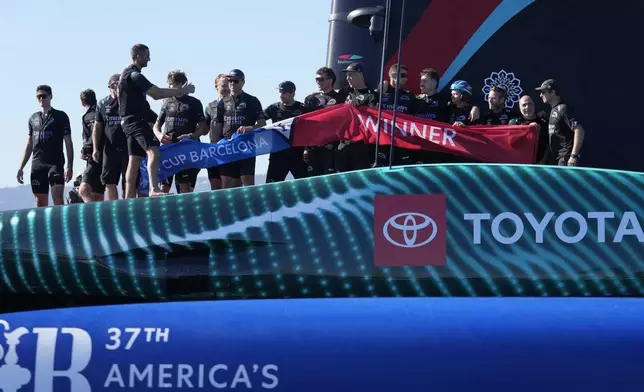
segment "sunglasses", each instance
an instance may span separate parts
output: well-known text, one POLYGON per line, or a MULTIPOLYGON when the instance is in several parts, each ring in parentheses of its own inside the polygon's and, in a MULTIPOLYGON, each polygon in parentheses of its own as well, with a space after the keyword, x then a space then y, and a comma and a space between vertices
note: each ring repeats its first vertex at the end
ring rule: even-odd
POLYGON ((238 84, 241 82, 239 79, 228 79, 228 81, 229 83, 238 84))
POLYGON ((328 78, 322 77, 317 77, 315 78, 316 82, 322 82, 326 80, 328 78))
POLYGON ((49 97, 49 95, 45 94, 37 94, 36 97, 38 99, 45 99, 49 97))

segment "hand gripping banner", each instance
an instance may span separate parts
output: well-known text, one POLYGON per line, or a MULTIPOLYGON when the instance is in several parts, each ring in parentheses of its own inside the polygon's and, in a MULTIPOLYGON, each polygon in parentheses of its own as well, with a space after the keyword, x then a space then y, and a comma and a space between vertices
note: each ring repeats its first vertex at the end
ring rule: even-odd
MULTIPOLYGON (((283 150, 290 147, 291 129, 292 118, 243 134, 234 133, 232 139, 223 139, 217 143, 205 143, 193 140, 186 140, 176 143, 160 146, 161 161, 159 171, 159 182, 177 173, 187 169, 206 168, 225 164, 253 157, 283 150)), ((141 163, 140 174, 139 192, 145 194, 149 193, 149 179, 147 169, 147 158, 144 158, 141 163)))
MULTIPOLYGON (((395 146, 415 150, 424 150, 433 151, 461 156, 487 163, 505 163, 528 164, 534 163, 538 144, 538 130, 531 126, 477 126, 455 127, 449 124, 398 113, 396 121, 395 146)), ((339 105, 299 116, 293 125, 293 146, 308 146, 323 145, 341 140, 358 141, 365 141, 370 144, 376 144, 377 136, 377 109, 339 105)), ((380 145, 391 145, 392 111, 382 111, 382 119, 380 145)))
MULTIPOLYGON (((236 134, 230 139, 224 139, 215 144, 189 141, 160 146, 161 162, 159 173, 159 182, 185 169, 212 167, 278 151, 295 146, 318 146, 343 140, 362 141, 376 145, 377 137, 377 110, 372 108, 337 105, 286 120, 243 134, 236 134)), ((538 130, 531 126, 476 126, 456 127, 448 124, 403 114, 397 114, 395 138, 395 146, 415 150, 426 150, 462 156, 481 162, 527 164, 534 163, 538 144, 538 130)), ((383 110, 380 145, 391 145, 392 112, 383 110)), ((146 194, 149 189, 146 158, 142 160, 140 192, 146 194)))

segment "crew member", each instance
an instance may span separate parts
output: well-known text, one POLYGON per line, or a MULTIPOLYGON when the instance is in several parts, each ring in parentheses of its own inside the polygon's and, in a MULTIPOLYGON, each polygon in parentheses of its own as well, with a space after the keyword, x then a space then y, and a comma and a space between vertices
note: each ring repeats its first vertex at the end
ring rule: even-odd
MULTIPOLYGON (((150 106, 146 98, 146 94, 156 100, 192 93, 196 90, 192 84, 173 89, 169 88, 159 88, 151 83, 141 72, 150 60, 150 52, 148 47, 142 44, 135 44, 131 50, 132 64, 122 72, 118 87, 119 114, 121 118, 123 130, 127 136, 129 160, 126 176, 126 198, 133 198, 136 194, 137 177, 142 158, 147 155, 147 166, 149 181, 149 196, 163 195, 159 187, 158 172, 160 162, 159 143, 148 121, 150 106)), ((164 139, 170 140, 170 136, 165 136, 164 139)))
MULTIPOLYGON (((415 115, 419 117, 435 121, 446 122, 447 114, 447 106, 445 101, 439 95, 438 90, 440 75, 434 68, 426 68, 421 71, 420 76, 420 89, 421 93, 417 98, 417 109, 415 115)), ((440 163, 444 161, 444 154, 434 151, 418 150, 416 157, 417 163, 425 164, 440 163)))
POLYGON ((422 118, 436 121, 445 122, 447 114, 447 106, 445 101, 439 96, 438 89, 440 77, 439 72, 432 68, 426 68, 421 71, 420 76, 420 88, 421 94, 417 96, 418 101, 415 115, 422 118))
POLYGON ((40 106, 40 110, 30 116, 28 123, 29 132, 21 164, 17 174, 17 180, 20 184, 24 184, 24 168, 33 154, 30 180, 37 207, 47 206, 50 186, 54 205, 64 205, 64 183, 72 180, 73 170, 73 147, 69 117, 65 112, 55 109, 51 105, 51 100, 53 96, 51 86, 41 85, 36 88, 36 97, 40 106), (66 161, 63 152, 63 144, 64 142, 67 158, 67 168, 62 172, 66 161))
MULTIPOLYGON (((230 95, 220 100, 217 105, 217 114, 216 123, 213 131, 215 135, 221 134, 223 138, 230 139, 234 133, 243 134, 266 125, 263 109, 259 99, 243 91, 245 83, 245 75, 240 69, 232 69, 226 77, 229 83, 230 95)), ((219 166, 219 171, 222 178, 222 188, 229 188, 254 185, 256 157, 248 158, 219 166)))
MULTIPOLYGON (((308 167, 303 158, 304 147, 292 147, 281 151, 275 152, 270 154, 266 183, 285 181, 289 171, 295 179, 304 178, 308 176, 308 167)), ((278 88, 280 95, 280 101, 269 105, 264 111, 265 117, 271 120, 273 124, 299 115, 307 111, 303 103, 295 100, 296 85, 290 81, 285 81, 279 84, 278 88)))
MULTIPOLYGON (((452 124, 456 127, 461 127, 469 125, 474 125, 478 123, 480 119, 473 119, 472 114, 475 107, 470 101, 472 94, 472 88, 467 81, 459 80, 450 85, 451 95, 450 102, 448 103, 447 114, 447 122, 452 124)), ((443 155, 443 163, 473 163, 478 161, 473 159, 454 155, 443 155)))
MULTIPOLYGON (((345 91, 336 91, 334 88, 337 78, 335 73, 331 68, 323 67, 316 71, 315 81, 319 90, 307 96, 304 101, 307 111, 312 111, 319 110, 326 107, 336 105, 342 105, 345 103, 347 96, 345 91)), ((335 154, 338 143, 329 143, 324 146, 310 146, 305 149, 304 154, 304 159, 309 165, 309 176, 316 176, 333 173, 335 172, 335 154)))
MULTIPOLYGON (((220 141, 222 137, 221 133, 216 134, 214 133, 215 125, 215 121, 217 117, 217 104, 222 98, 230 95, 230 90, 228 81, 225 74, 218 74, 215 80, 215 87, 218 93, 218 98, 209 103, 205 110, 205 121, 209 128, 209 138, 211 143, 216 143, 220 141)), ((208 176, 211 187, 211 190, 222 189, 222 182, 218 166, 208 167, 208 176)))
MULTIPOLYGON (((169 98, 163 102, 162 107, 154 128, 155 134, 162 144, 175 143, 185 139, 197 140, 209 131, 206 126, 203 106, 199 99, 188 95, 169 98), (165 125, 165 132, 161 129, 165 125)), ((174 177, 176 177, 180 193, 187 193, 192 192, 197 177, 201 169, 197 168, 191 168, 179 172, 165 179, 162 183, 161 190, 165 193, 169 193, 174 177)), ((184 71, 176 70, 169 72, 167 79, 170 88, 177 89, 186 84, 188 80, 184 71)))
MULTIPOLYGON (((105 188, 105 199, 110 200, 118 200, 117 186, 121 181, 122 197, 126 198, 126 173, 129 159, 128 155, 127 138, 122 129, 118 103, 117 89, 121 74, 113 74, 108 81, 109 95, 97 103, 96 118, 92 135, 92 143, 93 147, 92 158, 95 162, 102 160, 102 168, 101 181, 105 188)), ((149 109, 147 121, 152 128, 158 116, 153 110, 149 109)), ((138 190, 139 172, 137 172, 136 188, 138 190)), ((139 193, 139 197, 147 196, 139 193)))
MULTIPOLYGON (((375 91, 369 104, 372 107, 376 108, 382 103, 382 110, 393 111, 396 94, 398 95, 396 111, 398 113, 412 115, 416 112, 418 103, 416 97, 412 92, 405 88, 407 81, 408 70, 406 66, 402 65, 399 73, 400 79, 397 79, 398 69, 398 64, 393 64, 389 69, 388 73, 389 81, 383 82, 383 91, 382 102, 380 103, 379 90, 375 91)), ((416 160, 415 158, 417 154, 415 150, 395 146, 395 139, 393 139, 394 143, 394 155, 392 165, 396 166, 413 164, 416 160)), ((377 161, 377 165, 387 165, 389 162, 390 146, 380 146, 377 161)))
POLYGON ((105 187, 105 199, 110 200, 118 200, 117 184, 121 181, 123 198, 125 198, 126 172, 128 163, 127 140, 121 128, 121 118, 119 114, 117 91, 120 74, 113 74, 108 81, 109 95, 98 102, 94 127, 92 135, 92 143, 93 147, 92 158, 94 162, 102 162, 101 182, 105 187))
POLYGON ((585 134, 583 127, 575 120, 571 106, 562 102, 559 86, 555 79, 548 79, 541 84, 536 90, 540 92, 540 96, 543 102, 551 106, 551 110, 549 118, 549 129, 550 163, 562 166, 577 166, 585 134))
MULTIPOLYGON (((345 172, 370 168, 374 159, 375 149, 375 145, 370 145, 369 140, 355 141, 343 140, 339 142, 335 156, 335 170, 338 172, 345 172)), ((356 107, 361 106, 368 106, 369 102, 373 100, 374 90, 368 87, 365 82, 364 75, 364 69, 361 63, 351 63, 342 71, 346 74, 346 78, 348 85, 348 95, 345 102, 356 107)))
POLYGON ((521 97, 519 103, 520 115, 510 120, 510 125, 530 125, 536 127, 539 132, 538 148, 536 158, 536 164, 547 164, 549 159, 548 136, 548 122, 547 115, 543 112, 537 113, 533 99, 528 94, 521 97))
POLYGON ((517 116, 515 112, 505 106, 506 103, 507 91, 504 86, 493 86, 490 90, 488 97, 489 110, 482 119, 482 124, 489 125, 508 125, 511 119, 517 116))
POLYGON ((94 161, 92 157, 93 147, 92 137, 94 125, 96 118, 97 101, 95 91, 88 89, 81 92, 80 97, 81 103, 85 111, 82 117, 82 137, 83 141, 80 158, 86 161, 86 167, 82 175, 79 193, 84 202, 87 203, 94 201, 102 201, 104 197, 105 188, 101 181, 102 165, 102 158, 99 154, 99 161, 94 161))
MULTIPOLYGON (((471 115, 475 107, 476 106, 469 102, 472 97, 473 92, 472 88, 467 81, 460 80, 453 82, 450 87, 451 93, 451 97, 447 109, 447 116, 446 121, 456 126, 474 125, 479 121, 471 115)), ((476 112, 480 112, 478 107, 476 112)))

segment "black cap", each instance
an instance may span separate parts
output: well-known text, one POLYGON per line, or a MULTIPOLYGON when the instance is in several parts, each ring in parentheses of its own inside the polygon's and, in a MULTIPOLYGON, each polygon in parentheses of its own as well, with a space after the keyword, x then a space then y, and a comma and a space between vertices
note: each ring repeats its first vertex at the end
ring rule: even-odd
POLYGON ((120 74, 113 74, 110 78, 108 82, 108 87, 109 87, 114 83, 118 83, 120 80, 120 74))
POLYGON ((363 72, 363 68, 362 64, 358 63, 351 63, 346 68, 341 71, 346 72, 358 72, 362 73, 363 72))
POLYGON ((232 69, 227 76, 229 78, 233 78, 238 79, 243 81, 245 80, 245 76, 243 72, 241 70, 237 69, 232 69))
POLYGON ((296 88, 295 84, 291 81, 285 81, 279 84, 278 89, 280 93, 285 92, 295 92, 296 88))
POLYGON ((558 85, 555 79, 547 79, 542 83, 540 87, 539 87, 534 90, 540 91, 549 90, 558 90, 558 85))

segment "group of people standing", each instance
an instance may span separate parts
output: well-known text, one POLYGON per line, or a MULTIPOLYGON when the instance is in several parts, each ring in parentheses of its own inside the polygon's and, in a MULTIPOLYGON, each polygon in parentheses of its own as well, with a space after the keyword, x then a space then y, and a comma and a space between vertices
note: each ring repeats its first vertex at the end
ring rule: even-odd
MULTIPOLYGON (((295 100, 296 86, 290 80, 279 84, 280 100, 264 109, 258 98, 243 91, 246 76, 239 68, 217 76, 215 84, 219 97, 205 106, 191 95, 195 90, 184 72, 178 70, 168 73, 168 88, 157 87, 142 74, 150 59, 149 47, 138 43, 131 48, 132 63, 119 74, 112 75, 108 81, 109 95, 98 101, 94 90, 81 91, 80 100, 84 108, 82 157, 87 163, 78 185, 78 197, 84 202, 119 199, 117 186, 121 182, 124 199, 146 196, 138 192, 139 174, 143 157, 147 158, 150 197, 169 193, 174 180, 178 192, 186 193, 194 190, 199 169, 188 169, 162 181, 158 177, 161 144, 175 143, 187 138, 198 140, 207 134, 211 143, 265 126, 267 121, 277 122, 332 105, 347 104, 393 110, 395 102, 397 112, 461 126, 479 124, 491 125, 530 124, 540 129, 540 143, 536 164, 576 165, 584 135, 583 128, 573 118, 569 106, 562 102, 558 83, 550 78, 537 88, 543 101, 552 107, 550 116, 536 112, 534 102, 528 94, 520 98, 519 113, 505 107, 507 91, 499 86, 492 88, 487 99, 489 108, 484 115, 472 102, 472 88, 465 80, 451 83, 449 97, 444 98, 438 93, 439 73, 430 67, 421 71, 420 95, 416 95, 406 88, 408 70, 404 65, 391 67, 381 91, 369 87, 364 79, 362 64, 353 63, 343 70, 348 84, 345 89, 334 89, 338 77, 331 68, 323 67, 316 71, 317 92, 307 95, 303 102, 295 100), (151 110, 147 97, 157 100, 164 99, 159 115, 151 110)), ((47 205, 50 187, 54 204, 63 204, 63 186, 72 179, 74 151, 69 118, 66 113, 51 106, 52 88, 46 85, 36 87, 36 96, 41 108, 29 118, 29 135, 17 179, 21 185, 24 181, 24 166, 32 159, 30 182, 38 207, 47 205)), ((324 146, 294 147, 270 155, 266 182, 284 181, 289 173, 296 178, 357 170, 388 164, 388 148, 380 146, 380 154, 375 155, 375 146, 362 142, 341 141, 324 146)), ((255 157, 207 168, 211 189, 255 185, 255 157)), ((392 165, 462 162, 462 158, 436 153, 395 148, 392 165)))

